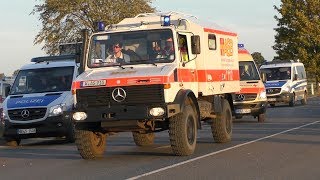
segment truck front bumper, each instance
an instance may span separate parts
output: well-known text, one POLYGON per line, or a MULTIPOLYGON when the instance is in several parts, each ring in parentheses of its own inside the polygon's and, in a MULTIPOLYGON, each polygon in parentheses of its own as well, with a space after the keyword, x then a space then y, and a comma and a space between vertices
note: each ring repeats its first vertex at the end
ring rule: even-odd
POLYGON ((246 115, 251 115, 256 116, 260 114, 266 113, 267 103, 266 101, 260 101, 258 102, 239 102, 234 104, 235 110, 235 115, 241 116, 246 115))

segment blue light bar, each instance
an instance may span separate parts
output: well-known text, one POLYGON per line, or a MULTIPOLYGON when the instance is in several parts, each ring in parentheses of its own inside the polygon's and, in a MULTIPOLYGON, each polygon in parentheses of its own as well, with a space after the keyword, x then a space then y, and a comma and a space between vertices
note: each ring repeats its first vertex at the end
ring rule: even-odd
POLYGON ((98 31, 104 31, 105 30, 105 26, 103 22, 99 21, 98 24, 98 31))
POLYGON ((162 25, 165 26, 170 26, 171 24, 170 19, 170 15, 166 15, 162 16, 163 20, 162 24, 163 23, 162 25))
POLYGON ((238 48, 244 48, 244 44, 238 44, 238 48))

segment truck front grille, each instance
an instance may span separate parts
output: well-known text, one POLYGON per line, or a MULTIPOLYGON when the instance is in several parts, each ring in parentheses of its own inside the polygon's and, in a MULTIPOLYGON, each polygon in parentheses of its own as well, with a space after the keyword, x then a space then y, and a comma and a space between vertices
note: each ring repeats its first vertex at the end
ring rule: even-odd
POLYGON ((25 121, 39 119, 43 118, 45 116, 47 108, 26 108, 24 109, 20 109, 8 110, 8 114, 10 119, 12 120, 21 121, 25 121))
POLYGON ((94 88, 80 89, 76 91, 77 98, 77 102, 80 106, 85 107, 91 107, 104 106, 113 105, 127 105, 150 104, 156 104, 164 102, 164 90, 163 85, 143 85, 139 86, 116 87, 98 88, 94 88), (125 93, 125 98, 119 97, 117 99, 116 95, 119 94, 122 96, 124 96, 122 89, 125 93))
POLYGON ((236 102, 247 101, 252 101, 256 99, 257 98, 257 94, 255 93, 249 93, 247 94, 236 94, 235 102, 236 100, 236 102))

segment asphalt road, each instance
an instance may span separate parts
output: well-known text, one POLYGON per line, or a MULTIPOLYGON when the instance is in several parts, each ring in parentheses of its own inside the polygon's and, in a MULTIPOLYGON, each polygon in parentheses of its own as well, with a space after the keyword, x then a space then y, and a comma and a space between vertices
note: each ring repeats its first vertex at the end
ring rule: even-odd
POLYGON ((0 143, 0 180, 21 179, 25 180, 32 179, 75 179, 79 180, 84 179, 220 179, 320 179, 320 98, 311 98, 306 106, 298 105, 294 107, 283 106, 267 109, 267 119, 265 123, 259 123, 250 116, 234 122, 233 137, 232 142, 224 144, 214 144, 209 125, 204 125, 198 134, 198 142, 196 150, 192 156, 184 157, 172 156, 167 131, 156 134, 156 144, 150 147, 136 147, 130 133, 119 133, 108 138, 105 158, 100 160, 88 161, 81 158, 74 144, 66 144, 63 140, 49 139, 37 139, 23 140, 22 145, 16 148, 6 147, 0 143))

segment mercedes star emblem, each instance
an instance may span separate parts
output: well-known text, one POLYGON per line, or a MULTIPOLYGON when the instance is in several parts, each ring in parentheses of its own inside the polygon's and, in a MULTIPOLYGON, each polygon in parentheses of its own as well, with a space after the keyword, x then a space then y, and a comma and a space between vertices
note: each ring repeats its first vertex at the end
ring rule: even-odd
POLYGON ((239 100, 242 101, 246 98, 245 97, 243 94, 239 94, 238 97, 239 100))
POLYGON ((115 88, 112 92, 112 96, 113 100, 117 102, 121 102, 125 100, 126 96, 126 93, 124 89, 122 88, 115 88))
POLYGON ((30 114, 31 113, 27 110, 22 110, 21 113, 22 118, 28 118, 30 114))

